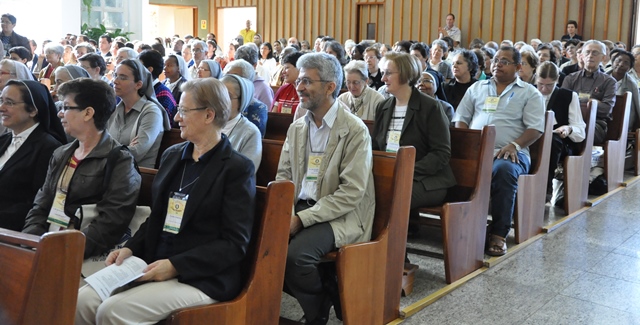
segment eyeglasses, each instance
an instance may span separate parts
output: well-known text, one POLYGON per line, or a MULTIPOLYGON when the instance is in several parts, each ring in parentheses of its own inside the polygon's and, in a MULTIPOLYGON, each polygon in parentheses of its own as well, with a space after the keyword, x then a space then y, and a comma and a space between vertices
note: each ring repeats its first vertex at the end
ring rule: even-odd
POLYGON ((313 80, 309 78, 303 77, 305 78, 299 78, 295 80, 295 86, 297 87, 301 84, 306 87, 316 82, 330 82, 332 81, 324 80, 313 80))
POLYGON ((386 76, 392 76, 390 75, 395 74, 399 72, 395 72, 384 70, 381 71, 383 77, 386 76))
POLYGON ((588 56, 590 55, 594 56, 598 56, 602 54, 602 52, 594 50, 585 50, 581 52, 584 56, 588 56))
POLYGON ((364 81, 360 80, 357 80, 353 81, 347 81, 345 82, 347 86, 357 86, 361 85, 364 81))
POLYGON ((1 106, 5 105, 12 108, 17 104, 24 103, 26 102, 17 102, 10 100, 8 100, 0 99, 0 106, 1 106))
POLYGON ((3 71, 0 71, 0 75, 16 75, 15 73, 3 71))
POLYGON ((184 106, 178 106, 177 111, 177 113, 181 116, 179 117, 183 117, 185 116, 187 112, 194 111, 203 110, 207 109, 207 107, 191 108, 193 109, 184 108, 184 106))
POLYGON ((433 84, 435 82, 431 79, 419 79, 418 82, 418 84, 424 84, 429 83, 433 84))
POLYGON ((507 65, 514 65, 518 64, 516 62, 512 62, 505 59, 502 59, 494 58, 492 61, 493 64, 507 65))
POLYGON ((65 112, 69 110, 83 110, 87 108, 85 107, 86 108, 82 108, 78 106, 70 106, 64 105, 66 106, 62 106, 62 111, 65 112))
POLYGON ((192 50, 193 53, 197 53, 204 52, 204 51, 203 49, 195 48, 193 49, 192 50))

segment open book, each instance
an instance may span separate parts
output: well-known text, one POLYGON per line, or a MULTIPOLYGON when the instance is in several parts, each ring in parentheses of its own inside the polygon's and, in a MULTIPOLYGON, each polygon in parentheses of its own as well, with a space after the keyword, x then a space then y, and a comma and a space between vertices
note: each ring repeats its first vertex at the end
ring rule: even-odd
POLYGON ((146 268, 147 265, 145 261, 135 256, 130 256, 124 260, 122 264, 118 266, 114 263, 84 279, 98 294, 102 301, 108 298, 112 294, 114 290, 139 278, 143 275, 142 271, 146 268))

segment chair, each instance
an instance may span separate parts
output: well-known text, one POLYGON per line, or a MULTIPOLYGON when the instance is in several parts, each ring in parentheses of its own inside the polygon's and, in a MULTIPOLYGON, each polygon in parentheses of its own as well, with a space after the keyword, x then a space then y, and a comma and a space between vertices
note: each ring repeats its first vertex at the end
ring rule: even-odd
POLYGON ((243 290, 236 298, 230 301, 203 306, 187 308, 175 311, 166 319, 165 324, 215 324, 219 325, 252 324, 278 324, 280 309, 281 294, 283 286, 285 265, 289 234, 289 227, 293 202, 294 186, 290 181, 274 181, 269 184, 267 188, 257 186, 256 201, 256 214, 252 238, 245 264, 248 271, 248 278, 243 290))
POLYGON ((293 121, 293 114, 280 113, 274 112, 268 112, 268 116, 265 135, 264 137, 265 139, 280 140, 285 141, 287 133, 289 127, 293 121))
POLYGON ((70 324, 74 322, 76 305, 85 241, 85 237, 80 231, 72 230, 46 233, 40 237, 0 228, 0 260, 3 264, 0 268, 0 324, 15 324, 19 325, 40 324, 70 324))
POLYGON ((587 109, 582 111, 582 115, 586 125, 586 137, 580 145, 580 152, 575 155, 565 157, 563 162, 564 184, 564 210, 567 215, 571 214, 585 206, 588 198, 589 177, 591 165, 591 159, 594 136, 595 120, 597 109, 597 100, 592 100, 587 104, 587 109))
POLYGON ((631 103, 631 92, 626 92, 625 94, 616 96, 616 102, 612 110, 612 120, 608 123, 606 139, 604 145, 604 172, 607 183, 608 191, 611 191, 622 185, 623 180, 624 168, 626 154, 627 134, 631 103))
POLYGON ((542 232, 544 221, 545 206, 549 167, 551 146, 551 140, 553 135, 554 115, 553 111, 547 111, 545 114, 545 127, 544 132, 529 148, 531 159, 531 166, 528 174, 520 175, 518 181, 518 188, 516 198, 516 206, 514 210, 515 236, 515 241, 517 245, 542 232))
MULTIPOLYGON (((418 212, 440 216, 442 231, 446 283, 452 283, 482 267, 483 263, 487 216, 493 164, 493 153, 495 141, 495 126, 486 126, 481 130, 451 128, 451 152, 450 165, 456 179, 457 185, 449 189, 445 202, 442 206, 422 208, 418 212)), ((433 256, 436 254, 410 249, 410 252, 423 255, 433 256)), ((420 218, 420 223, 427 223, 427 218, 420 218)))
POLYGON ((379 151, 374 151, 373 162, 373 170, 375 186, 376 206, 371 241, 346 245, 325 256, 326 261, 335 261, 344 324, 385 324, 399 317, 400 301, 410 204, 409 199, 411 195, 413 173, 415 161, 415 147, 401 147, 396 154, 379 151))
POLYGON ((166 131, 162 134, 162 138, 161 143, 159 148, 155 166, 156 169, 159 168, 161 158, 164 151, 172 145, 184 142, 185 140, 181 138, 181 133, 180 129, 173 128, 168 131, 166 131))

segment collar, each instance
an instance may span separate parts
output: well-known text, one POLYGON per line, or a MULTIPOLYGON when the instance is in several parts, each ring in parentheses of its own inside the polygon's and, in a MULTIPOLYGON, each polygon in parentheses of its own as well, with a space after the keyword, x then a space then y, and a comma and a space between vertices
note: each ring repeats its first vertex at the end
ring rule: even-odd
POLYGON ((155 85, 160 82, 158 78, 157 78, 153 80, 152 85, 153 87, 157 86, 155 85))
MULTIPOLYGON (((132 110, 137 110, 135 111, 141 112, 141 111, 145 104, 146 104, 147 100, 145 97, 146 96, 143 96, 133 105, 132 110)), ((122 107, 122 111, 124 112, 124 101, 120 101, 116 108, 117 109, 121 107, 122 107)))
POLYGON ((600 68, 596 69, 592 74, 591 76, 587 76, 586 73, 587 72, 586 69, 583 68, 580 72, 580 77, 587 78, 596 78, 601 72, 600 68))
MULTIPOLYGON (((510 86, 515 84, 516 85, 521 88, 525 88, 527 83, 522 80, 518 77, 515 77, 517 78, 504 89, 511 87, 510 86)), ((496 82, 494 77, 492 77, 492 78, 480 81, 482 85, 488 85, 490 84, 497 88, 497 82, 496 82)))
POLYGON ((22 139, 23 141, 27 139, 32 132, 38 127, 40 123, 38 122, 32 126, 22 132, 18 134, 15 134, 12 130, 12 136, 14 137, 18 136, 22 137, 22 139))
POLYGON ((238 113, 237 116, 232 119, 227 121, 222 129, 222 131, 221 132, 228 136, 229 136, 230 131, 234 129, 237 124, 242 117, 243 116, 242 113, 238 113))
MULTIPOLYGON (((214 147, 204 154, 199 157, 198 163, 208 163, 211 159, 218 148, 220 148, 226 137, 223 133, 220 140, 214 147)), ((194 143, 188 142, 183 151, 181 158, 182 161, 193 161, 192 157, 194 148, 194 143)))
MULTIPOLYGON (((333 128, 337 115, 340 100, 336 99, 335 99, 333 104, 327 112, 323 118, 323 125, 327 125, 329 128, 333 128)), ((305 118, 305 122, 309 123, 313 122, 313 116, 311 111, 307 111, 307 112, 304 118, 305 118)))

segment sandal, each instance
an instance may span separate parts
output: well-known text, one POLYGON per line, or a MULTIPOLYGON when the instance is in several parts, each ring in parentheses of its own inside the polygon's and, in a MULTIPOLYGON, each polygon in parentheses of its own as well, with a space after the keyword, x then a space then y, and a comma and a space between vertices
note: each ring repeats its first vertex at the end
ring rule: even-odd
POLYGON ((506 254, 507 252, 506 238, 501 237, 493 234, 489 234, 489 242, 485 253, 490 256, 502 256, 506 254))

